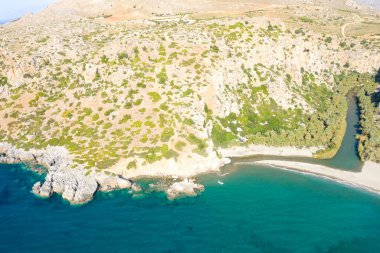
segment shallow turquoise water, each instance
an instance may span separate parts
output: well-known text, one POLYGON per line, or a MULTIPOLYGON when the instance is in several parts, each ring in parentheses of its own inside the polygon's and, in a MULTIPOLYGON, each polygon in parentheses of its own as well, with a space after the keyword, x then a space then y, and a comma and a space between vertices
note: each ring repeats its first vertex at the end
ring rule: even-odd
POLYGON ((201 176, 199 180, 207 186, 204 193, 198 197, 169 202, 160 194, 153 194, 141 199, 132 199, 126 191, 96 195, 95 201, 80 207, 71 207, 57 196, 44 201, 33 196, 30 190, 37 176, 22 169, 21 165, 0 165, 0 252, 153 252, 349 252, 380 252, 380 197, 366 192, 316 177, 262 167, 246 165, 230 169, 230 174, 223 177, 216 175, 201 176), (225 185, 219 185, 216 180, 222 180, 225 185))

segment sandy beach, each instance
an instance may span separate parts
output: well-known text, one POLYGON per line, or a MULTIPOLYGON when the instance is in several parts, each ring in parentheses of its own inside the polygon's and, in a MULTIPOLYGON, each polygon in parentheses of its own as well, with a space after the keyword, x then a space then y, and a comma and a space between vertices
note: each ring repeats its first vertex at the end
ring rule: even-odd
POLYGON ((312 157, 314 153, 322 148, 316 147, 304 148, 300 148, 289 146, 279 147, 260 145, 249 145, 247 146, 236 146, 229 148, 221 149, 220 152, 223 157, 241 157, 259 155, 287 156, 304 157, 312 157))
POLYGON ((323 177, 342 183, 347 184, 374 192, 380 193, 380 164, 372 162, 365 162, 361 172, 355 172, 345 171, 324 166, 315 164, 311 164, 299 162, 286 161, 274 160, 263 160, 261 161, 253 162, 256 164, 263 164, 270 165, 277 168, 290 170, 303 173, 311 174, 317 176, 323 177))

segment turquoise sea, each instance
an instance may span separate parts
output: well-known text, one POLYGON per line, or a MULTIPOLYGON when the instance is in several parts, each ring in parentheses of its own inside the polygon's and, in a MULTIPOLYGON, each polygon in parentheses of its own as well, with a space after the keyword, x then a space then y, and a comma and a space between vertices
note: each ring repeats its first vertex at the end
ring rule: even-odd
POLYGON ((227 175, 223 177, 212 175, 200 177, 200 182, 205 184, 205 192, 197 198, 186 198, 169 203, 162 195, 148 195, 144 198, 133 200, 126 191, 97 194, 95 200, 84 206, 71 207, 57 196, 47 200, 38 199, 29 192, 36 178, 19 165, 0 165, 0 252, 56 252, 250 252, 340 252, 344 253, 373 252, 380 252, 380 196, 311 176, 259 166, 244 165, 238 166, 227 175), (217 180, 222 180, 224 185, 217 184, 217 180))
MULTIPOLYGON (((34 174, 21 165, 0 165, 0 252, 8 253, 15 252, 41 253, 86 252, 262 252, 321 252, 338 253, 380 252, 380 196, 347 186, 322 178, 257 165, 236 163, 224 168, 223 173, 230 173, 224 176, 215 174, 200 176, 198 180, 205 185, 205 192, 196 198, 184 198, 170 203, 162 194, 150 194, 138 199, 131 198, 127 191, 120 191, 109 193, 98 193, 93 201, 83 206, 73 207, 64 202, 59 195, 46 200, 36 198, 30 191, 33 184, 40 176, 34 174), (218 180, 225 183, 220 186, 218 180)), ((360 169, 361 164, 355 153, 355 139, 357 116, 355 101, 351 98, 347 119, 349 123, 342 149, 334 159, 321 162, 330 166, 338 164, 346 170, 360 169)))

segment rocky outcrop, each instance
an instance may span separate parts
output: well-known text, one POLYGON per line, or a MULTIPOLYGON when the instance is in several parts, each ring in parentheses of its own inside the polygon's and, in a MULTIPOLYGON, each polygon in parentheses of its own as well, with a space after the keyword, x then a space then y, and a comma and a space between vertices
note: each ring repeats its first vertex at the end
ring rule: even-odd
POLYGON ((32 149, 28 151, 18 149, 7 143, 0 143, 0 163, 13 163, 30 162, 43 165, 48 169, 44 182, 36 182, 32 188, 32 192, 37 195, 44 198, 48 198, 54 193, 60 194, 65 199, 72 204, 81 204, 90 201, 98 190, 103 191, 109 191, 115 189, 131 189, 136 192, 141 191, 141 187, 129 180, 117 175, 111 174, 107 174, 103 172, 93 172, 89 174, 82 168, 75 166, 67 150, 62 147, 49 147, 43 150, 38 150, 32 149))
MULTIPOLYGON (((83 168, 77 167, 73 167, 76 163, 73 163, 67 150, 61 147, 49 147, 43 150, 38 150, 34 149, 27 151, 17 148, 7 143, 0 143, 0 163, 13 163, 30 162, 46 166, 47 170, 47 174, 43 182, 38 181, 34 185, 31 192, 42 198, 48 198, 55 193, 62 195, 63 198, 72 204, 82 204, 91 200, 97 191, 111 191, 115 189, 129 189, 133 192, 140 192, 144 189, 136 183, 119 175, 108 173, 92 171, 91 173, 87 173, 83 168)), ((194 180, 186 178, 183 181, 175 182, 169 185, 165 188, 165 192, 170 200, 183 196, 195 196, 204 190, 204 186, 196 183, 194 180)), ((215 163, 212 170, 217 170, 224 164, 230 163, 230 159, 215 159, 215 163)), ((198 168, 194 171, 189 169, 186 175, 193 175, 201 173, 198 168)), ((186 176, 181 174, 176 167, 177 172, 172 175, 178 173, 181 178, 186 176)), ((196 166, 193 160, 192 167, 196 166)), ((170 167, 170 161, 166 165, 170 167)), ((162 175, 158 172, 157 176, 162 175)), ((206 165, 202 167, 208 168, 206 165)))
POLYGON ((170 186, 166 191, 168 199, 172 200, 179 197, 184 196, 197 196, 200 192, 204 191, 204 186, 200 184, 195 183, 195 181, 191 179, 184 179, 184 180, 180 182, 176 182, 171 185, 170 186))
POLYGON ((35 183, 32 189, 32 192, 37 195, 44 198, 46 197, 47 198, 51 196, 53 192, 52 190, 51 183, 50 181, 45 183, 46 184, 41 185, 41 181, 40 183, 39 181, 35 183))
MULTIPOLYGON (((0 163, 14 163, 29 162, 44 165, 47 169, 47 174, 43 182, 37 181, 32 188, 33 193, 43 198, 47 198, 56 193, 62 195, 63 198, 72 204, 82 204, 91 200, 97 191, 111 191, 115 189, 131 189, 132 192, 141 192, 143 188, 131 180, 127 179, 120 175, 106 172, 100 172, 92 171, 90 173, 73 162, 67 150, 62 147, 48 147, 42 150, 32 149, 28 151, 16 148, 8 143, 0 143, 0 163)), ((182 162, 167 161, 161 166, 154 167, 169 170, 165 172, 160 169, 152 169, 135 170, 135 174, 123 173, 130 177, 135 177, 143 175, 166 176, 170 174, 178 176, 183 178, 212 170, 217 170, 222 166, 230 162, 230 159, 219 159, 214 151, 210 151, 208 158, 202 158, 197 164, 194 157, 182 162)), ((182 181, 173 183, 166 189, 166 193, 169 199, 174 199, 181 196, 195 196, 204 190, 203 186, 194 182, 195 181, 186 178, 182 181)))

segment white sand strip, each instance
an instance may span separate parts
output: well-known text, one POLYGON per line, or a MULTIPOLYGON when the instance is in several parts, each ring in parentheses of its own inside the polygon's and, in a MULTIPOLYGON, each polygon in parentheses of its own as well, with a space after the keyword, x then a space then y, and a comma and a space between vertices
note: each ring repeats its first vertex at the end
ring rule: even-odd
POLYGON ((321 149, 320 147, 302 148, 293 147, 289 146, 281 147, 276 147, 261 145, 249 145, 247 146, 237 146, 220 150, 223 157, 240 157, 258 155, 264 155, 285 156, 308 157, 312 157, 315 152, 321 149))
POLYGON ((290 169, 290 170, 305 173, 307 173, 331 179, 335 181, 351 185, 365 189, 373 192, 380 193, 380 164, 372 162, 365 162, 365 163, 361 172, 355 172, 345 171, 324 166, 320 165, 289 161, 271 160, 261 160, 253 163, 259 164, 263 164, 270 165, 281 168, 290 169))

